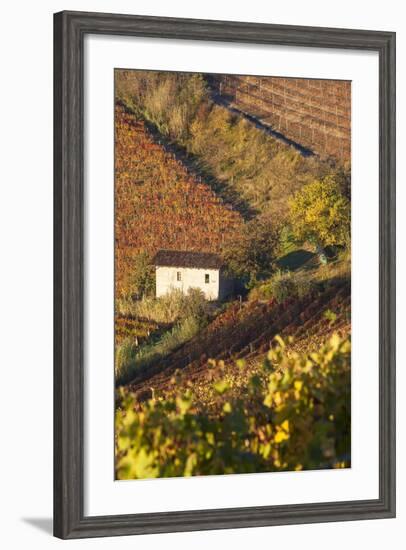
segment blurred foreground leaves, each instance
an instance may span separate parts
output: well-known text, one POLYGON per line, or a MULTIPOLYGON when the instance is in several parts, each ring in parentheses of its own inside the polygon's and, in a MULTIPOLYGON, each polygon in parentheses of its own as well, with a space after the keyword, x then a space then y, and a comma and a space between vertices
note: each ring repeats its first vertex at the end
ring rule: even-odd
POLYGON ((127 479, 313 469, 350 467, 350 340, 335 335, 316 352, 309 354, 289 351, 281 338, 277 338, 263 365, 263 376, 254 375, 248 383, 246 395, 237 399, 227 397, 230 388, 228 383, 222 380, 215 382, 213 388, 223 404, 220 414, 204 413, 194 406, 193 387, 184 393, 164 398, 154 398, 142 404, 137 403, 133 395, 122 389, 116 414, 116 479, 127 479))

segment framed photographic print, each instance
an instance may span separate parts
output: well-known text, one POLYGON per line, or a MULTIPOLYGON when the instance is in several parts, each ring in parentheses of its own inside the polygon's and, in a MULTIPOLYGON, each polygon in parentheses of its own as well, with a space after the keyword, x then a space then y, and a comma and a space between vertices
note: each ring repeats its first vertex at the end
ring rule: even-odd
POLYGON ((72 12, 55 14, 55 251, 54 532, 60 539, 394 517, 395 504, 395 34, 386 32, 72 12))

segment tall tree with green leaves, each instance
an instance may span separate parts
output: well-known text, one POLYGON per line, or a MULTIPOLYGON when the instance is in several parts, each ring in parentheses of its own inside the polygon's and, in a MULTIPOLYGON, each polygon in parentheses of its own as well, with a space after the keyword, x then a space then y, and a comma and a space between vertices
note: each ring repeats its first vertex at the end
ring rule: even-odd
POLYGON ((321 180, 317 180, 305 186, 291 198, 289 217, 291 227, 296 240, 302 242, 308 242, 315 246, 318 251, 326 246, 348 246, 350 239, 350 203, 347 197, 342 193, 339 183, 334 177, 328 176, 321 180))
POLYGON ((245 282, 247 288, 254 286, 257 280, 269 275, 273 270, 273 263, 275 259, 280 236, 280 229, 278 223, 272 223, 268 218, 260 217, 247 222, 244 226, 238 239, 234 240, 228 241, 222 252, 223 257, 231 274, 238 277, 245 282))
POLYGON ((154 267, 151 263, 151 258, 147 253, 142 252, 134 257, 133 268, 131 276, 131 283, 130 287, 132 291, 132 294, 139 298, 153 295, 155 288, 155 272, 154 267))

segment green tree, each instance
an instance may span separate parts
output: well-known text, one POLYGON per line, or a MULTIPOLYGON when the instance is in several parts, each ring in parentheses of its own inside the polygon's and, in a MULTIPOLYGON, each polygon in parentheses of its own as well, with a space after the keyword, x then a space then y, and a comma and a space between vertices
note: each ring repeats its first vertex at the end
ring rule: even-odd
POLYGON ((328 176, 322 180, 317 180, 305 186, 298 192, 294 196, 290 203, 290 223, 296 240, 302 242, 308 241, 319 250, 324 247, 333 245, 348 245, 350 238, 350 202, 341 191, 339 183, 334 177, 328 176))
POLYGON ((131 293, 137 298, 153 295, 155 286, 155 275, 154 268, 151 264, 150 256, 146 253, 142 252, 135 257, 130 283, 131 293))
POLYGON ((245 223, 242 231, 237 240, 228 241, 223 251, 223 256, 227 266, 232 275, 239 277, 245 282, 247 287, 251 288, 255 283, 259 279, 270 274, 273 269, 273 262, 276 256, 276 252, 279 242, 279 227, 266 218, 257 218, 245 223))

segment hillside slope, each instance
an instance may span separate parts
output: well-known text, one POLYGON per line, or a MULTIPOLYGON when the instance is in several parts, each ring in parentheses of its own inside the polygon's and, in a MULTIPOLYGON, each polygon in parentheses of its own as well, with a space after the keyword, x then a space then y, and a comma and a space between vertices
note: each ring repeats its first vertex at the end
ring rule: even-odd
POLYGON ((349 161, 351 153, 351 82, 345 81, 249 76, 225 75, 207 75, 217 98, 262 122, 287 138, 323 156, 330 156, 341 162, 349 161))
MULTIPOLYGON (((302 351, 316 348, 336 331, 346 337, 350 332, 350 283, 345 280, 332 280, 324 289, 313 291, 300 300, 291 298, 280 304, 273 301, 249 301, 244 303, 234 302, 205 329, 195 337, 165 359, 139 373, 129 386, 130 390, 137 393, 141 399, 148 397, 150 391, 166 393, 171 390, 173 383, 172 377, 176 374, 176 389, 190 384, 194 385, 206 380, 216 378, 216 373, 210 368, 209 359, 221 361, 234 366, 237 359, 244 359, 249 367, 246 374, 252 374, 251 367, 264 358, 275 336, 290 337, 294 339, 293 347, 302 351), (325 315, 328 311, 332 313, 331 319, 325 315)), ((241 373, 234 372, 232 379, 241 378, 241 373)))
POLYGON ((209 186, 195 179, 187 170, 183 164, 152 139, 144 123, 125 111, 122 106, 116 105, 115 138, 115 250, 116 272, 116 291, 119 295, 126 292, 133 271, 134 259, 142 251, 152 256, 159 248, 218 253, 226 239, 234 239, 242 225, 243 221, 239 213, 226 204, 213 192, 209 186))
POLYGON ((178 151, 184 163, 192 164, 215 193, 241 212, 246 219, 258 215, 286 219, 289 199, 306 184, 340 171, 334 162, 323 160, 317 155, 305 156, 295 148, 260 128, 252 121, 230 109, 228 103, 224 104, 214 101, 207 83, 208 75, 181 73, 146 71, 117 71, 116 82, 116 98, 132 112, 152 126, 165 142, 178 151), (195 89, 198 83, 199 93, 195 89))

